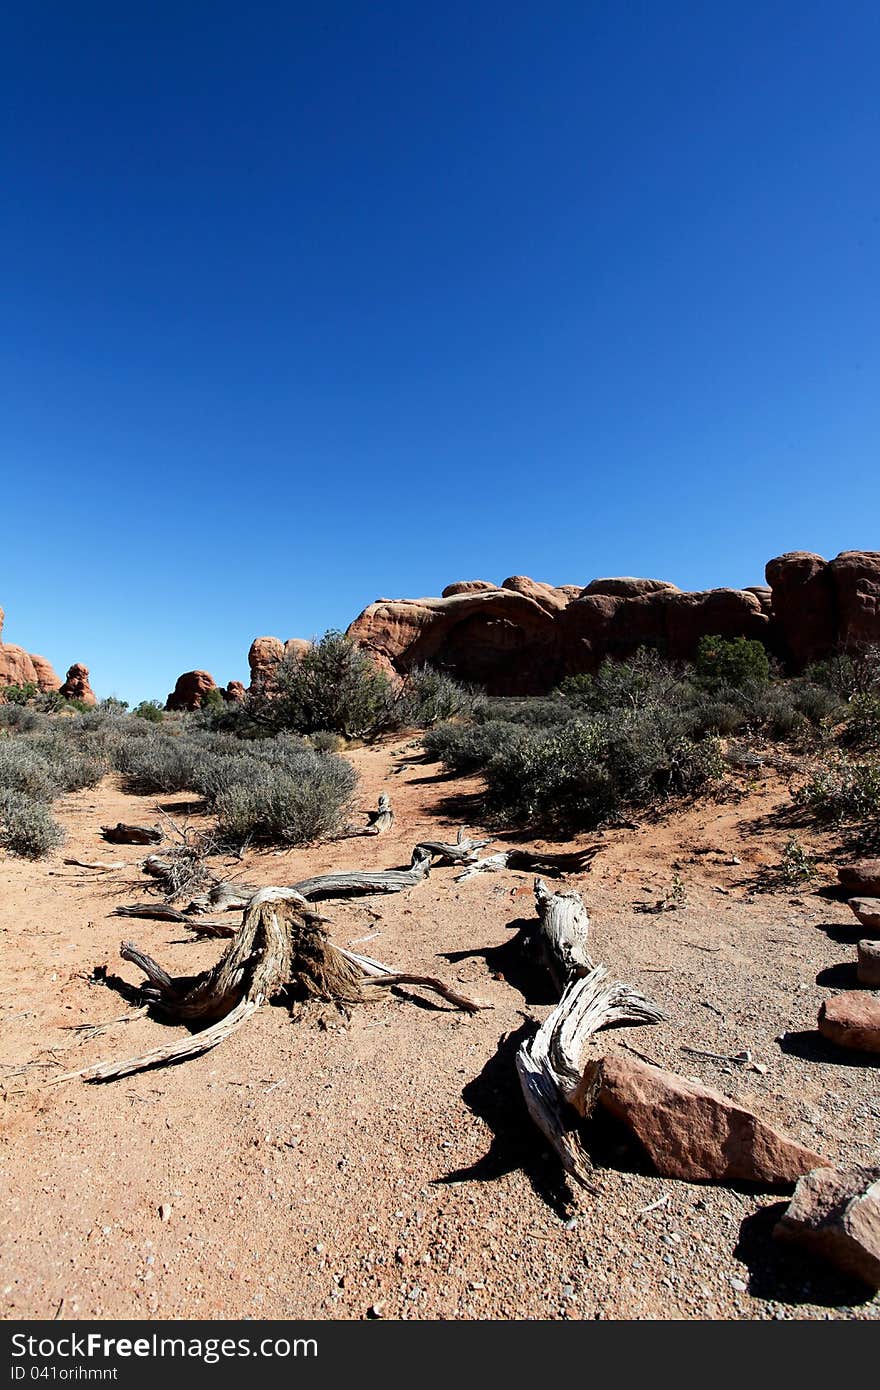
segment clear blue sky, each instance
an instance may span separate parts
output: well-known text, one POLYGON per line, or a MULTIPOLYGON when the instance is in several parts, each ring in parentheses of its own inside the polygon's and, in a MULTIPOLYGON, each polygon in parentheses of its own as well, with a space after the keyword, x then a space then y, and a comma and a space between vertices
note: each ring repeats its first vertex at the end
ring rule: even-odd
POLYGON ((880 11, 875 0, 714 3, 535 2, 281 3, 40 3, 6 6, 0 19, 2 395, 0 602, 7 611, 6 638, 47 655, 59 669, 83 659, 99 695, 163 698, 182 669, 207 667, 220 682, 243 677, 253 635, 308 636, 348 622, 373 597, 436 593, 450 580, 522 573, 562 583, 622 572, 663 577, 689 587, 762 582, 765 559, 786 549, 880 548, 880 178, 880 11))

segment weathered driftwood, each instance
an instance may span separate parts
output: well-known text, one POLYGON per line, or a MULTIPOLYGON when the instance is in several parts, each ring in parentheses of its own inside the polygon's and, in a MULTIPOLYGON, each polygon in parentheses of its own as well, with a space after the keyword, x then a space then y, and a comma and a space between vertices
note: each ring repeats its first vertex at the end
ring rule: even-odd
POLYGON ((207 1025, 202 1032, 117 1063, 97 1064, 57 1079, 66 1080, 78 1075, 87 1080, 105 1080, 202 1052, 222 1041, 262 1004, 283 992, 296 997, 310 997, 346 1005, 364 1001, 364 985, 414 985, 433 990, 462 1010, 473 1012, 486 1006, 462 996, 435 978, 395 971, 376 962, 336 947, 329 939, 322 923, 301 894, 291 889, 268 888, 254 894, 245 917, 219 962, 210 970, 194 977, 173 978, 162 966, 132 943, 122 943, 121 956, 139 967, 148 979, 139 996, 173 1022, 207 1025))
POLYGON ((152 903, 121 905, 116 907, 111 915, 115 915, 182 922, 187 920, 183 912, 166 903, 152 903))
POLYGON ((467 836, 464 828, 460 828, 455 843, 436 841, 422 841, 416 847, 416 851, 424 851, 441 862, 456 864, 471 864, 477 859, 478 851, 491 843, 491 838, 478 840, 467 836))
POLYGON ((590 920, 581 895, 576 891, 552 893, 541 878, 537 878, 534 885, 535 902, 540 924, 538 937, 543 960, 558 990, 562 992, 571 979, 584 975, 594 968, 587 948, 590 920))
POLYGON ((607 979, 608 969, 602 964, 592 967, 587 974, 573 977, 566 987, 559 1003, 536 1033, 520 1046, 515 1061, 526 1105, 532 1118, 557 1153, 566 1171, 581 1184, 588 1187, 591 1164, 578 1132, 578 1118, 569 1103, 584 1070, 586 1049, 589 1038, 600 1029, 620 1023, 657 1023, 667 1016, 659 1006, 621 982, 607 979))
MULTIPOLYGON (((287 888, 280 888, 278 892, 295 892, 311 901, 347 896, 398 892, 419 884, 428 876, 432 857, 417 846, 409 870, 363 871, 357 870, 317 876, 303 880, 287 888)), ((193 899, 186 911, 191 913, 245 909, 258 889, 253 885, 224 881, 193 899)))
POLYGON ((472 864, 465 872, 458 876, 457 881, 462 881, 481 873, 497 872, 507 869, 520 871, 545 873, 552 877, 586 872, 601 846, 597 845, 578 852, 566 853, 541 853, 518 849, 511 849, 495 853, 472 864))
POLYGON ((113 871, 123 869, 127 867, 125 861, 86 861, 75 858, 69 857, 62 860, 65 865, 100 871, 113 871))
POLYGON ((377 809, 368 813, 368 829, 369 833, 377 835, 384 833, 391 828, 394 822, 394 813, 387 794, 383 793, 379 796, 377 809))
POLYGON ((113 826, 101 826, 103 838, 110 843, 123 844, 138 844, 143 845, 160 843, 164 837, 162 831, 154 827, 149 827, 127 824, 120 822, 113 826))

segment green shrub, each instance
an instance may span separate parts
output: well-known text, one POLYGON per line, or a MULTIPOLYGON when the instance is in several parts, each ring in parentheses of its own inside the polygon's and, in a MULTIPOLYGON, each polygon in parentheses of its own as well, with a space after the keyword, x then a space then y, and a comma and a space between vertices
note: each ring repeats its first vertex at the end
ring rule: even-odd
POLYGON ((132 711, 133 716, 146 720, 152 723, 161 723, 164 719, 164 706, 160 701, 154 700, 143 700, 132 711))
POLYGON ((235 843, 247 841, 283 842, 294 845, 304 844, 337 830, 349 809, 357 775, 346 759, 305 748, 299 755, 291 751, 279 759, 253 758, 243 761, 218 759, 203 782, 217 816, 218 831, 223 838, 235 843))
POLYGON ((36 711, 21 704, 12 703, 10 704, 0 704, 0 730, 10 730, 19 733, 27 732, 37 727, 40 722, 40 716, 36 711))
POLYGON ((396 694, 390 714, 396 727, 429 728, 442 721, 473 714, 478 701, 478 692, 457 682, 451 677, 428 666, 421 666, 410 672, 405 678, 400 689, 396 694))
POLYGON ((2 687, 2 698, 7 704, 25 705, 34 700, 40 693, 37 685, 32 682, 26 682, 22 684, 10 684, 2 687))
POLYGON ((767 684, 770 678, 770 665, 767 653, 761 642, 743 637, 725 639, 719 636, 705 635, 699 640, 694 663, 697 679, 708 688, 724 685, 740 690, 767 684))
POLYGON ((499 720, 492 720, 483 724, 465 724, 443 723, 427 731, 423 738, 423 746, 429 760, 441 762, 449 772, 465 775, 484 769, 495 754, 505 748, 528 738, 529 732, 526 727, 499 720))
POLYGON ((303 653, 286 655, 279 668, 272 689, 251 701, 251 713, 267 730, 303 733, 325 730, 341 734, 347 738, 371 738, 388 727, 395 698, 391 682, 359 647, 339 632, 330 631, 303 653))
POLYGON ((880 692, 869 691, 854 695, 848 706, 842 738, 846 744, 866 750, 880 749, 880 692))
POLYGON ((794 801, 810 810, 818 819, 838 823, 850 822, 865 823, 880 821, 880 759, 874 758, 858 761, 841 754, 832 762, 814 770, 807 782, 794 793, 794 801))
POLYGON ((52 818, 45 804, 22 792, 5 787, 0 787, 0 845, 10 853, 31 858, 40 858, 64 841, 64 831, 52 818))
POLYGON ((199 749, 185 737, 155 732, 150 724, 140 721, 147 736, 135 736, 134 720, 131 725, 110 750, 114 765, 122 775, 127 790, 140 794, 170 793, 192 790, 195 782, 195 765, 199 749))
POLYGON ((308 742, 317 752, 338 752, 344 745, 344 740, 341 735, 327 730, 318 730, 308 736, 308 742))
POLYGON ((561 683, 557 693, 567 702, 581 709, 601 714, 624 710, 648 709, 681 702, 683 678, 679 670, 664 660, 653 648, 641 647, 629 659, 620 661, 605 658, 595 676, 583 675, 568 678, 561 683))

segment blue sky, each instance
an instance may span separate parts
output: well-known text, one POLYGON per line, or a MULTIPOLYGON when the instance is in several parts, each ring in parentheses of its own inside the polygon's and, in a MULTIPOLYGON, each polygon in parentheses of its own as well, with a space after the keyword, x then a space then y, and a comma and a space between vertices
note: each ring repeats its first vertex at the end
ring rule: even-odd
POLYGON ((875 3, 489 3, 174 3, 37 3, 0 18, 0 257, 3 315, 0 343, 0 603, 7 611, 5 638, 47 655, 59 670, 85 660, 99 695, 163 698, 182 669, 209 668, 220 682, 243 677, 253 635, 308 636, 349 622, 373 597, 436 593, 453 579, 527 574, 562 584, 620 572, 664 577, 688 587, 762 582, 764 561, 786 549, 880 548, 878 253, 880 226, 880 10, 875 3))

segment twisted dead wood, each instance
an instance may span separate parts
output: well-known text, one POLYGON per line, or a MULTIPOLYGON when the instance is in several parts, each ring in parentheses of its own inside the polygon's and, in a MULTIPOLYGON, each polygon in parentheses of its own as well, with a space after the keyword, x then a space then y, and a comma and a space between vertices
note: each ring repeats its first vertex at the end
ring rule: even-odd
POLYGON ((586 872, 601 846, 595 845, 582 851, 567 853, 543 853, 517 849, 511 849, 497 852, 473 863, 455 880, 460 882, 482 873, 493 873, 508 869, 520 871, 545 873, 552 877, 586 872))
POLYGON ((587 950, 590 919, 580 894, 576 891, 552 893, 539 877, 534 884, 535 902, 540 924, 539 939, 543 960, 558 990, 562 992, 572 978, 584 975, 593 968, 593 962, 587 950))
POLYGON ((420 842, 416 847, 416 851, 424 851, 441 862, 456 864, 469 864, 475 862, 479 850, 491 843, 491 838, 477 840, 466 835, 464 828, 460 828, 455 843, 432 841, 420 842))
POLYGON ((528 1112, 559 1156, 565 1170, 581 1185, 588 1187, 591 1164, 577 1129, 579 1120, 569 1103, 583 1072, 588 1039, 600 1029, 622 1023, 656 1023, 668 1017, 659 1006, 618 980, 607 981, 608 969, 602 964, 591 967, 588 973, 571 979, 560 1001, 536 1033, 519 1047, 516 1059, 517 1071, 528 1112))
MULTIPOLYGON (((295 892, 311 901, 347 896, 399 892, 421 883, 428 876, 432 856, 418 846, 414 849, 410 868, 379 871, 356 870, 316 876, 276 891, 283 892, 295 892)), ((224 881, 193 900, 187 909, 188 913, 233 910, 247 908, 257 890, 254 885, 224 881)))

